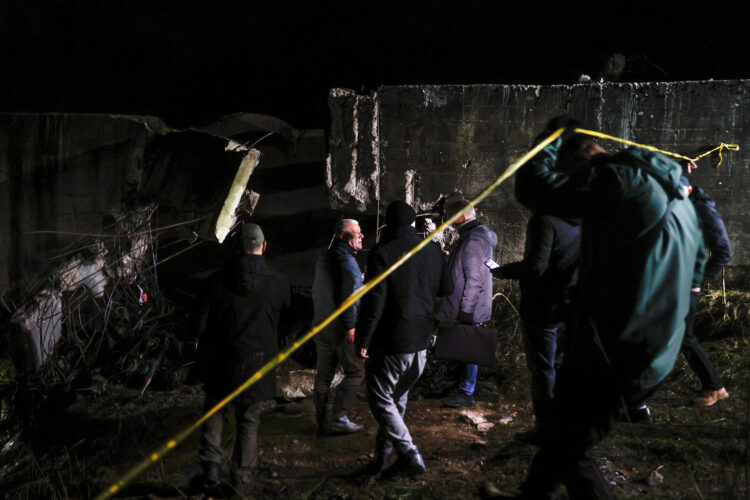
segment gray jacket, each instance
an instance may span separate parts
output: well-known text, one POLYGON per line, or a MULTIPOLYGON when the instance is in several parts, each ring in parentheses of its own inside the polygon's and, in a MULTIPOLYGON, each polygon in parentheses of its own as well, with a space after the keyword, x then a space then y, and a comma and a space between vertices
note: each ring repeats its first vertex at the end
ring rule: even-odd
POLYGON ((497 243, 497 236, 491 229, 475 220, 464 223, 459 229, 459 239, 451 248, 449 254, 449 266, 454 285, 452 295, 443 298, 437 319, 441 321, 455 321, 481 323, 489 321, 492 313, 492 289, 493 279, 489 270, 484 264, 486 259, 492 258, 493 249, 497 243))

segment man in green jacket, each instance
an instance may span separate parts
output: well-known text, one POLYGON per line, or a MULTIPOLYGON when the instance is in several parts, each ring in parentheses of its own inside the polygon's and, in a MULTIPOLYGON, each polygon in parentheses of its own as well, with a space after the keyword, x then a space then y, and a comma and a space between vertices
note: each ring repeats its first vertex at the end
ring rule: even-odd
POLYGON ((596 467, 591 454, 593 446, 609 432, 612 420, 619 407, 647 398, 671 371, 680 349, 689 308, 691 288, 701 283, 705 250, 695 211, 680 185, 681 165, 658 153, 634 148, 610 155, 587 136, 572 133, 577 123, 568 117, 555 118, 538 139, 543 139, 562 126, 567 131, 519 170, 516 180, 516 197, 535 213, 582 219, 580 278, 573 300, 574 312, 571 322, 569 343, 556 385, 553 405, 551 430, 534 459, 522 490, 525 498, 549 498, 560 481, 566 485, 571 498, 609 498, 607 488, 596 467), (558 164, 574 163, 574 170, 555 168, 558 164))

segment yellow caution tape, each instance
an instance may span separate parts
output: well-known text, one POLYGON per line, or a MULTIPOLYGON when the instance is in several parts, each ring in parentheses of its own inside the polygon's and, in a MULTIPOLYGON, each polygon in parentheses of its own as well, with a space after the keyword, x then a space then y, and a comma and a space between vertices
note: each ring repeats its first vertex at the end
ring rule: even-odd
POLYGON ((723 157, 722 153, 723 149, 735 151, 740 149, 738 144, 734 144, 720 143, 720 145, 698 156, 693 158, 663 150, 657 148, 652 146, 640 144, 635 142, 605 134, 600 132, 578 128, 576 128, 575 132, 626 144, 629 145, 646 149, 684 160, 694 162, 718 150, 719 154, 719 162, 716 166, 717 169, 723 162, 723 157))
MULTIPOLYGON (((404 254, 385 271, 365 284, 344 301, 333 313, 303 336, 268 362, 240 386, 218 403, 199 419, 149 455, 126 473, 119 480, 97 496, 95 500, 104 500, 110 498, 144 471, 183 441, 208 419, 223 408, 241 393, 283 362, 294 352, 311 339, 357 301, 375 287, 451 225, 464 211, 460 211, 450 217, 413 248, 404 254)), ((565 129, 561 128, 553 133, 512 164, 490 185, 466 205, 473 207, 482 201, 511 176, 523 165, 562 134, 565 129)), ((695 161, 686 157, 597 132, 583 129, 576 129, 577 132, 615 141, 659 152, 675 157, 695 161)), ((722 146, 734 150, 740 149, 737 145, 722 144, 719 148, 720 154, 722 146)), ((706 156, 709 152, 701 156, 706 156)))

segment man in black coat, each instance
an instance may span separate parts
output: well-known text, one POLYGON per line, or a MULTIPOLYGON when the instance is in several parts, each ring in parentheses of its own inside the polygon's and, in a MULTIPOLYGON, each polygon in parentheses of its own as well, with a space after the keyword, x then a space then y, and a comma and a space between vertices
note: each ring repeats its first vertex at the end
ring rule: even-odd
MULTIPOLYGON (((372 472, 379 473, 389 467, 395 449, 399 456, 391 471, 408 475, 423 473, 426 469, 423 459, 409 432, 404 420, 409 391, 419 378, 425 366, 426 354, 434 328, 435 296, 448 294, 451 290, 450 279, 440 247, 432 241, 403 264, 363 298, 356 330, 356 344, 366 361, 367 392, 371 411, 379 426, 372 472)), ((386 226, 380 242, 374 246, 368 257, 366 281, 370 281, 387 269, 406 252, 421 241, 414 228, 415 212, 408 204, 396 200, 388 206, 386 213, 386 226)))
POLYGON ((521 290, 520 316, 523 323, 524 341, 527 365, 531 374, 532 402, 536 419, 535 428, 528 432, 518 434, 516 438, 534 443, 539 440, 540 432, 550 417, 555 380, 555 360, 558 347, 558 336, 565 320, 565 308, 566 292, 574 280, 580 257, 580 221, 564 219, 549 215, 533 214, 527 225, 524 257, 522 261, 504 265, 491 271, 494 277, 502 279, 519 279, 521 290))
MULTIPOLYGON (((255 224, 244 224, 240 231, 242 254, 232 261, 222 270, 210 276, 197 305, 195 325, 199 337, 198 356, 205 369, 205 410, 210 409, 250 377, 277 354, 277 330, 281 311, 289 306, 291 289, 287 280, 269 268, 263 255, 267 246, 262 230, 255 224)), ((237 434, 234 447, 232 471, 235 485, 241 494, 249 490, 257 460, 257 436, 262 402, 275 397, 275 369, 234 399, 237 434)), ((199 455, 203 470, 204 488, 217 486, 224 454, 222 443, 222 429, 230 411, 228 405, 207 420, 202 428, 199 455)))
MULTIPOLYGON (((684 176, 680 179, 688 190, 690 199, 695 207, 703 233, 704 241, 711 255, 706 263, 701 287, 692 289, 690 309, 687 319, 682 351, 692 369, 701 381, 701 394, 694 399, 695 404, 701 406, 711 406, 720 400, 728 398, 729 394, 694 332, 695 312, 701 288, 706 289, 709 282, 727 265, 732 255, 731 245, 726 228, 721 215, 715 208, 715 201, 699 187, 690 185, 688 178, 684 176)), ((695 166, 692 162, 683 168, 686 173, 690 172, 695 166)))

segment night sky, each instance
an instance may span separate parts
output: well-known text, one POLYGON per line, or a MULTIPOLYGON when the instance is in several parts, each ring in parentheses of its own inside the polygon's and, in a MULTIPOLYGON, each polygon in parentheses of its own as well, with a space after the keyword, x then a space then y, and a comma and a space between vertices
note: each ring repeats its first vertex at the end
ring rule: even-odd
POLYGON ((186 126, 228 113, 243 111, 275 115, 300 128, 325 128, 327 121, 327 90, 335 86, 368 92, 383 84, 533 84, 574 83, 583 72, 597 79, 608 56, 617 51, 628 59, 621 81, 661 81, 750 78, 750 24, 744 3, 682 2, 678 9, 661 2, 638 3, 497 1, 329 2, 297 0, 243 2, 156 0, 128 1, 100 0, 62 1, 0 0, 0 60, 5 69, 0 75, 0 110, 10 111, 150 114, 160 116, 173 126, 186 126))

